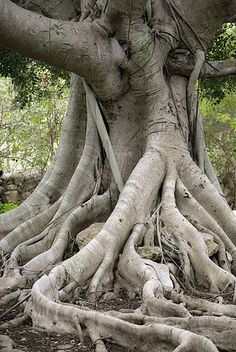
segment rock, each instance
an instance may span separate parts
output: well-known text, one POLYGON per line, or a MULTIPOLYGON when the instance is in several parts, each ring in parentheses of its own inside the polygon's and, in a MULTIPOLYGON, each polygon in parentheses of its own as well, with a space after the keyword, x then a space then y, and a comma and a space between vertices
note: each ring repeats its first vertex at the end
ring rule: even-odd
POLYGON ((209 234, 205 233, 202 233, 202 236, 206 245, 208 250, 208 254, 210 257, 218 252, 219 248, 219 246, 214 240, 213 236, 209 234))
POLYGON ((17 203, 19 199, 19 195, 17 190, 13 190, 15 191, 8 191, 3 194, 3 198, 5 203, 11 202, 12 203, 17 203))
POLYGON ((104 300, 109 300, 107 301, 111 300, 115 300, 117 297, 117 296, 114 292, 108 292, 104 294, 102 298, 104 300))
POLYGON ((40 181, 41 177, 41 175, 37 174, 4 174, 0 179, 0 184, 1 186, 0 193, 4 203, 10 202, 19 203, 19 202, 23 202, 32 192, 36 187, 40 181))
POLYGON ((236 216, 236 210, 233 210, 234 215, 236 216))
POLYGON ((9 336, 5 335, 0 335, 0 348, 1 352, 22 352, 22 351, 18 349, 14 349, 14 345, 12 340, 9 336))
POLYGON ((35 189, 39 182, 37 178, 33 177, 27 177, 24 182, 23 186, 25 191, 33 191, 31 190, 35 189))
POLYGON ((14 179, 13 180, 15 185, 19 186, 20 184, 21 186, 24 181, 24 176, 22 175, 15 175, 14 179))
POLYGON ((231 263, 233 262, 233 258, 231 254, 230 253, 226 251, 226 256, 230 264, 231 263))
POLYGON ((148 259, 144 259, 145 264, 152 267, 155 271, 157 275, 157 276, 160 281, 162 285, 164 290, 167 292, 171 292, 173 289, 173 283, 171 279, 170 280, 170 275, 168 266, 165 264, 160 264, 148 259))
POLYGON ((92 239, 96 237, 96 236, 104 226, 104 223, 94 223, 86 229, 77 234, 76 239, 76 243, 79 247, 81 249, 87 245, 92 239))
POLYGON ((31 194, 33 192, 25 192, 21 194, 20 199, 21 202, 25 201, 31 194))
POLYGON ((5 335, 0 335, 0 350, 4 348, 12 349, 13 347, 13 342, 11 338, 9 336, 5 335))
POLYGON ((59 351, 60 350, 63 350, 63 351, 64 352, 64 349, 65 350, 70 349, 74 347, 74 345, 70 344, 66 344, 58 346, 59 351))
POLYGON ((39 332, 33 329, 28 330, 31 331, 29 332, 37 335, 39 335, 39 332))
POLYGON ((161 251, 159 247, 153 246, 146 246, 142 247, 138 247, 137 249, 137 253, 144 259, 149 259, 155 261, 159 261, 161 258, 161 251))
POLYGON ((12 191, 17 190, 17 186, 13 184, 6 185, 6 189, 5 187, 6 191, 12 191))

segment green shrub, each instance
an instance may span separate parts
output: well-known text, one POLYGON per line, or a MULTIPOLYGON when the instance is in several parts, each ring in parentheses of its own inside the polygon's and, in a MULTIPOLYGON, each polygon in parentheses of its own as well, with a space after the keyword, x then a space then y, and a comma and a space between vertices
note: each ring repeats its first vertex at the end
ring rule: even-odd
POLYGON ((2 214, 19 206, 17 205, 19 204, 13 203, 8 203, 4 204, 0 204, 0 214, 2 214))

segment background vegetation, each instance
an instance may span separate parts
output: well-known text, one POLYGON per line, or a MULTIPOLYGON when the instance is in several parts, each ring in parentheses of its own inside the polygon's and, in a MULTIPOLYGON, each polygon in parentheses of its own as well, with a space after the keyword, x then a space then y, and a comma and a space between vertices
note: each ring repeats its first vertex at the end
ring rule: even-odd
MULTIPOLYGON (((24 171, 35 172, 44 172, 48 165, 53 155, 58 142, 63 117, 66 111, 66 102, 68 94, 68 78, 65 74, 58 72, 56 76, 48 67, 39 64, 33 61, 27 63, 23 68, 23 74, 21 83, 18 76, 22 74, 18 71, 14 77, 12 71, 6 71, 5 77, 0 77, 0 168, 7 172, 20 172, 24 171)), ((5 60, 5 52, 1 52, 5 60)))
MULTIPOLYGON (((201 95, 200 107, 204 117, 206 142, 210 157, 228 201, 234 210, 236 207, 236 76, 228 76, 228 77, 213 79, 205 79, 200 81, 200 89, 201 95)), ((236 25, 232 23, 223 26, 209 48, 207 55, 207 60, 215 60, 236 59, 236 25)))

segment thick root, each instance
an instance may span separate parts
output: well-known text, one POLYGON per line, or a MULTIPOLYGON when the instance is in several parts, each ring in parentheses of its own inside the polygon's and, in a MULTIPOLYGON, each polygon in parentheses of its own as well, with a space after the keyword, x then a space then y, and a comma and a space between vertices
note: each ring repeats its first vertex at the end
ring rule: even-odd
POLYGON ((190 192, 194 197, 207 211, 217 222, 221 227, 234 244, 236 244, 236 218, 233 213, 226 201, 218 192, 206 176, 189 157, 188 157, 183 160, 180 170, 180 177, 190 192))
MULTIPOLYGON (((206 329, 207 320, 203 317, 195 317, 190 314, 200 314, 223 315, 235 318, 234 307, 188 297, 181 292, 177 294, 174 290, 180 291, 179 282, 182 278, 187 286, 201 285, 216 294, 227 293, 235 287, 235 277, 231 274, 226 252, 234 250, 234 245, 214 219, 190 194, 178 177, 177 161, 164 166, 162 154, 154 148, 150 148, 139 162, 129 178, 111 215, 110 197, 109 192, 99 195, 95 195, 83 205, 77 206, 62 217, 63 223, 56 222, 56 226, 49 231, 28 239, 23 244, 16 244, 6 265, 2 280, 6 292, 15 287, 24 287, 29 279, 33 280, 41 276, 33 285, 30 298, 26 305, 24 318, 30 317, 35 327, 55 332, 77 334, 83 344, 84 329, 88 332, 97 352, 107 352, 106 339, 129 349, 144 351, 218 351, 214 343, 220 346, 218 332, 227 335, 221 322, 217 325, 217 333, 212 330, 216 320, 208 321, 210 329, 206 329), (125 288, 131 298, 138 294, 142 299, 142 304, 136 311, 128 314, 109 312, 105 314, 65 303, 77 293, 86 289, 88 299, 95 301, 103 294, 113 289, 114 280, 116 293, 121 288, 125 288), (106 221, 101 231, 79 252, 63 262, 69 242, 74 240, 77 233, 96 220, 106 221), (140 256, 137 247, 146 245, 150 247, 159 245, 161 253, 160 263, 140 256), (219 246, 218 262, 211 260, 204 240, 204 233, 211 235, 219 246), (199 210, 198 217, 194 217, 193 207, 199 210), (157 198, 164 178, 161 198, 157 198), (188 205, 184 206, 183 197, 187 197, 188 205), (150 182, 145 186, 147 174, 150 182), (170 256, 172 260, 175 254, 175 260, 170 264, 170 256), (177 273, 180 265, 183 272, 177 273), (55 267, 48 273, 50 266, 55 267), (199 332, 207 337, 197 335, 199 332)), ((225 344, 227 351, 235 328, 234 322, 229 338, 225 344)), ((68 192, 61 209, 68 209, 68 192)), ((5 298, 5 302, 9 301, 16 294, 5 298)), ((11 323, 18 324, 19 318, 11 323)), ((71 190, 75 187, 75 183, 71 184, 71 190)))
POLYGON ((23 287, 28 280, 34 281, 44 272, 49 272, 55 264, 63 260, 63 257, 69 243, 81 229, 95 219, 105 220, 110 212, 110 200, 108 192, 103 195, 94 197, 86 203, 76 209, 70 214, 57 234, 55 228, 47 233, 46 231, 32 239, 18 246, 13 252, 5 268, 3 276, 0 280, 1 284, 1 292, 4 294, 15 287, 23 287), (22 262, 26 261, 26 262, 22 267, 22 262))
POLYGON ((231 288, 235 286, 236 280, 233 275, 219 267, 209 259, 207 248, 201 235, 195 227, 177 210, 174 196, 177 176, 171 176, 171 175, 166 178, 163 189, 162 211, 161 218, 166 228, 166 230, 173 234, 177 241, 181 243, 181 245, 184 249, 182 252, 187 256, 182 258, 185 265, 184 272, 188 280, 195 281, 199 284, 211 289, 214 292, 219 292, 231 286, 231 288), (194 269, 194 273, 190 270, 192 266, 194 269))

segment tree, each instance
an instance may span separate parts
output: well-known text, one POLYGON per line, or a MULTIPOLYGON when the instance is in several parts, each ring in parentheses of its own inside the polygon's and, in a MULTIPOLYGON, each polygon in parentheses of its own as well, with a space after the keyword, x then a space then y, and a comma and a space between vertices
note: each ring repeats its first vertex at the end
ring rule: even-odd
MULTIPOLYGON (((201 117, 196 103, 195 86, 199 75, 212 77, 236 73, 235 61, 204 63, 204 52, 217 30, 224 22, 233 20, 236 13, 236 2, 227 0, 198 1, 160 0, 63 1, 52 11, 52 1, 34 1, 35 7, 48 16, 59 17, 59 9, 63 6, 63 19, 54 19, 22 8, 8 0, 2 0, 0 6, 0 44, 25 55, 72 72, 69 101, 59 146, 54 159, 38 188, 19 208, 1 216, 1 243, 3 274, 1 280, 1 290, 5 303, 14 297, 22 299, 29 285, 32 289, 22 319, 17 318, 8 324, 17 324, 27 317, 31 318, 34 326, 52 331, 77 333, 83 342, 83 331, 87 330, 98 351, 106 351, 104 340, 108 337, 120 345, 142 351, 150 350, 199 351, 235 350, 234 338, 236 329, 234 299, 236 265, 236 219, 223 196, 206 152, 202 131, 201 117), (116 294, 123 289, 132 297, 136 294, 142 294, 142 304, 138 311, 130 313, 112 312, 105 314, 62 303, 75 300, 84 290, 92 301, 112 289, 116 294), (95 238, 80 251, 66 260, 68 247, 78 232, 97 221, 106 222, 95 238), (157 246, 161 248, 161 264, 142 258, 136 250, 138 246, 157 246), (229 296, 228 305, 212 302, 217 296, 220 302, 229 296), (205 245, 210 242, 214 246, 212 251, 205 245)), ((32 5, 30 1, 23 1, 21 5, 32 5)))

